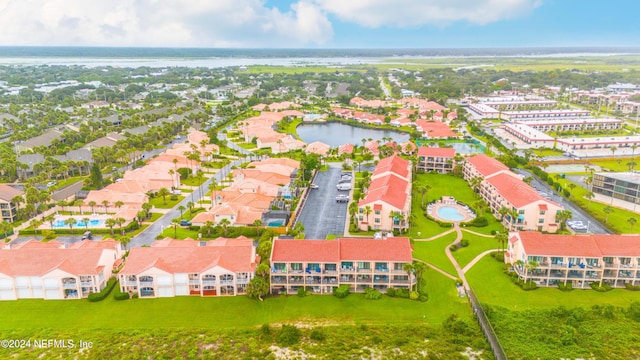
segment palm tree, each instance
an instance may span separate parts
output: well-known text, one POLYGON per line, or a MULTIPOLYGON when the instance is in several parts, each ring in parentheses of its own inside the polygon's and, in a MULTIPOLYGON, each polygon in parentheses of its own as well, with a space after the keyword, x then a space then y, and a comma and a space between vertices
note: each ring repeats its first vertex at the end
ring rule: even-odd
POLYGON ((30 222, 29 221, 31 227, 34 231, 34 233, 37 233, 37 227, 39 226, 39 222, 38 220, 34 218, 35 219, 31 219, 30 222))
POLYGON ((122 236, 119 241, 125 250, 126 250, 127 246, 131 241, 132 240, 131 237, 127 236, 122 236))
POLYGON ((74 206, 78 206, 79 212, 81 214, 83 214, 82 209, 82 205, 83 207, 84 203, 82 199, 76 199, 73 203, 74 206))
MULTIPOLYGON (((408 276, 409 284, 411 284, 411 278, 414 272, 414 268, 412 264, 410 263, 405 263, 403 266, 403 271, 407 272, 408 276)), ((411 290, 413 290, 413 285, 409 285, 411 286, 411 290)))
POLYGON ((171 175, 172 182, 172 186, 173 188, 177 187, 175 186, 176 182, 174 181, 174 177, 175 173, 176 173, 174 169, 171 169, 167 172, 171 175))
POLYGON ((51 228, 53 231, 53 225, 55 218, 53 214, 52 214, 45 216, 45 221, 49 222, 51 228))
POLYGON ((216 206, 217 192, 217 181, 215 177, 215 176, 211 178, 211 181, 208 187, 208 188, 211 192, 211 195, 212 205, 216 206))
POLYGON ((369 217, 372 212, 372 208, 368 205, 364 207, 364 214, 365 214, 367 218, 367 222, 370 227, 370 219, 369 217))
POLYGON ((256 228, 256 232, 257 236, 260 236, 261 228, 263 224, 262 221, 263 220, 257 219, 253 222, 253 226, 257 227, 256 228))
POLYGON ((173 218, 171 221, 172 225, 174 228, 174 239, 177 238, 177 228, 179 224, 179 219, 177 218, 173 218))
POLYGON ((574 183, 569 183, 568 186, 570 189, 570 198, 573 195, 573 193, 572 195, 574 189, 577 185, 574 183))
POLYGON ((18 209, 22 203, 25 203, 25 200, 23 196, 21 195, 16 195, 11 199, 11 203, 15 204, 15 205, 18 209))
POLYGON ((97 204, 96 202, 92 200, 93 201, 89 201, 88 204, 91 208, 91 212, 94 213, 94 208, 97 204))
POLYGON ((153 207, 153 205, 147 202, 142 204, 142 208, 146 213, 146 217, 149 217, 150 213, 150 211, 153 207))
POLYGON ((170 195, 170 194, 169 190, 165 188, 161 188, 158 192, 157 195, 162 197, 163 199, 163 204, 166 205, 166 196, 170 195))
POLYGON ((4 219, 1 223, 0 221, 0 230, 4 233, 4 237, 5 239, 8 235, 8 232, 13 229, 13 227, 11 223, 5 220, 4 219))
POLYGON ((68 203, 64 200, 58 200, 56 204, 56 205, 60 207, 62 212, 66 211, 64 209, 64 208, 67 204, 68 203))
POLYGON ((421 207, 424 208, 425 204, 424 205, 424 200, 425 196, 431 188, 429 185, 423 185, 418 188, 421 194, 421 207))
POLYGON ((503 252, 506 251, 506 244, 508 240, 508 232, 504 231, 502 232, 498 232, 496 235, 496 239, 501 245, 501 249, 503 252))
POLYGON ((606 206, 603 210, 603 211, 606 215, 605 222, 608 223, 608 219, 610 214, 614 212, 614 209, 610 206, 606 206))
POLYGON ((423 281, 423 275, 427 268, 426 264, 420 261, 413 260, 412 264, 416 275, 416 290, 418 291, 421 289, 421 285, 423 281))
POLYGON ((137 212, 136 216, 138 220, 138 224, 141 226, 142 225, 142 221, 146 218, 147 214, 146 211, 142 210, 141 210, 137 212))
POLYGON ((115 207, 119 209, 120 208, 124 205, 124 202, 120 201, 116 201, 114 204, 115 207))
POLYGON ((180 216, 181 220, 183 217, 183 212, 186 208, 182 205, 181 204, 178 208, 178 211, 179 209, 181 215, 180 216))
POLYGON ((589 199, 588 200, 588 208, 589 210, 591 200, 595 197, 595 194, 593 192, 589 191, 585 194, 585 198, 589 199))
POLYGON ((115 219, 115 223, 117 224, 121 231, 122 235, 124 235, 124 229, 123 231, 122 226, 126 223, 126 219, 122 218, 123 217, 119 217, 115 219))
POLYGON ((206 220, 203 227, 205 228, 207 233, 207 237, 210 237, 211 230, 213 229, 214 225, 214 223, 212 221, 206 220))
POLYGON ((227 235, 227 227, 231 225, 231 222, 226 218, 222 218, 217 224, 223 228, 223 236, 226 237, 227 235))
POLYGON ((191 213, 193 211, 194 203, 190 201, 187 203, 187 207, 191 213))
POLYGON ((112 218, 109 218, 105 220, 105 225, 110 228, 110 232, 113 237, 113 228, 116 224, 116 220, 112 218))
POLYGON ((104 200, 100 203, 104 206, 105 210, 105 214, 109 213, 108 212, 108 208, 109 202, 108 200, 104 200))
POLYGON ((82 218, 82 221, 85 226, 86 230, 88 230, 88 226, 91 219, 87 217, 83 217, 85 218, 82 218))
POLYGON ((571 211, 569 210, 561 210, 563 211, 559 211, 556 215, 556 221, 560 222, 560 230, 564 230, 566 226, 566 221, 572 218, 573 216, 571 211))
POLYGON ((478 192, 478 189, 483 180, 483 178, 479 177, 475 177, 470 179, 470 184, 474 192, 478 192))
POLYGON ((64 221, 65 224, 69 226, 71 233, 73 233, 73 227, 77 222, 76 218, 70 217, 64 221))
POLYGON ((617 147, 615 146, 611 146, 610 149, 611 153, 612 151, 612 156, 615 156, 615 152, 617 151, 617 147))
POLYGON ((498 210, 498 214, 501 216, 500 220, 502 221, 507 214, 508 214, 510 210, 505 206, 503 206, 498 210))

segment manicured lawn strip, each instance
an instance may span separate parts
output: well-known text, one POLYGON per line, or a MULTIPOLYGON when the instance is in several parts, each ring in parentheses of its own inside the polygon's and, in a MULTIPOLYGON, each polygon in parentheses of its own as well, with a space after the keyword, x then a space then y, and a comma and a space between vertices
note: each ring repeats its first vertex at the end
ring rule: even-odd
POLYGON ((463 239, 469 240, 469 246, 460 248, 452 253, 452 254, 462 269, 473 260, 478 255, 487 250, 500 248, 501 244, 494 238, 488 238, 468 233, 463 231, 463 239))
MULTIPOLYGON (((604 160, 589 160, 590 164, 599 166, 603 168, 608 169, 612 171, 628 171, 629 168, 626 164, 632 161, 638 162, 637 158, 633 158, 629 157, 629 158, 610 159, 604 160)), ((636 149, 636 155, 640 154, 640 150, 636 149)))
POLYGON ((30 328, 75 329, 91 328, 110 329, 179 327, 221 329, 254 327, 267 323, 302 320, 315 320, 343 324, 355 323, 378 324, 388 324, 419 323, 440 324, 453 312, 467 319, 470 315, 469 308, 464 301, 456 298, 453 282, 434 271, 429 271, 427 289, 431 294, 428 302, 423 303, 406 299, 383 296, 380 300, 372 301, 365 300, 363 294, 352 294, 343 300, 330 296, 314 295, 302 298, 297 296, 270 298, 262 302, 244 296, 211 298, 185 297, 115 301, 112 296, 99 303, 91 303, 85 299, 72 301, 20 300, 3 303, 3 318, 0 329, 30 328))
POLYGON ((160 196, 149 200, 149 203, 153 205, 157 208, 166 209, 170 209, 177 205, 178 203, 184 199, 184 196, 177 196, 177 200, 171 200, 171 196, 167 196, 166 201, 166 205, 162 197, 160 196))
MULTIPOLYGON (((182 227, 178 225, 175 229, 175 233, 173 225, 169 225, 161 234, 162 238, 169 237, 179 239, 187 239, 185 238, 198 239, 198 231, 189 230, 188 228, 182 227)), ((203 233, 202 237, 206 236, 203 233)))
POLYGON ((299 140, 300 140, 300 138, 297 132, 297 128, 302 122, 302 118, 296 118, 292 120, 287 122, 285 121, 282 122, 282 128, 278 130, 280 132, 292 135, 294 137, 299 140))
MULTIPOLYGON (((584 196, 588 193, 588 190, 578 185, 576 185, 572 192, 570 199, 579 206, 586 210, 595 218, 600 221, 606 226, 617 233, 637 233, 640 227, 636 225, 632 228, 630 224, 626 221, 630 218, 635 218, 640 221, 640 215, 631 211, 613 206, 613 212, 609 214, 607 222, 607 216, 603 210, 610 205, 593 201, 589 202, 584 196)), ((564 188, 570 189, 568 184, 573 183, 567 179, 554 180, 555 181, 561 183, 564 188)))
POLYGON ((465 274, 468 281, 481 303, 500 306, 513 310, 523 310, 535 308, 548 308, 560 306, 572 307, 579 306, 605 305, 610 304, 614 306, 627 306, 634 301, 640 301, 640 293, 621 289, 615 289, 609 292, 598 292, 591 290, 575 290, 568 292, 563 292, 556 288, 541 288, 531 291, 524 291, 512 282, 502 271, 504 264, 497 261, 490 255, 481 260, 465 274))
POLYGON ((198 178, 197 176, 193 176, 185 179, 181 179, 181 185, 186 186, 200 186, 203 182, 207 180, 207 177, 198 178))
POLYGON ((158 219, 164 215, 163 213, 157 213, 151 212, 149 218, 144 220, 146 222, 154 222, 158 220, 158 219))
POLYGON ((445 253, 445 248, 454 241, 457 235, 453 232, 435 240, 429 241, 415 241, 413 244, 414 250, 413 257, 420 259, 435 266, 452 275, 456 276, 455 266, 450 262, 445 253))

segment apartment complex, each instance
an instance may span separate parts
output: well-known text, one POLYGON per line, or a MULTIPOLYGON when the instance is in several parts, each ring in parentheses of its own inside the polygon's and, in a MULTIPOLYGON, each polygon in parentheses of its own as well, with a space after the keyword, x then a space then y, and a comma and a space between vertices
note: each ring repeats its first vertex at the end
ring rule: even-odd
POLYGON ((510 263, 521 279, 525 281, 533 280, 540 286, 555 286, 559 283, 571 283, 573 288, 590 289, 590 283, 596 282, 601 285, 606 283, 612 287, 624 287, 628 284, 635 285, 640 285, 640 235, 602 235, 598 234, 584 235, 553 235, 534 232, 514 232, 509 234, 509 243, 507 252, 505 256, 505 262, 510 263))
POLYGON ((522 180, 520 176, 512 172, 503 164, 497 160, 485 155, 477 155, 467 159, 463 172, 465 180, 471 182, 473 178, 482 178, 477 190, 495 216, 502 219, 503 225, 511 230, 533 230, 549 232, 554 232, 559 229, 555 219, 558 212, 564 210, 562 206, 541 196, 530 186, 522 180), (501 215, 501 208, 506 208, 508 212, 501 215))
POLYGON ((391 231, 397 230, 402 231, 408 227, 407 220, 410 214, 411 208, 412 171, 410 162, 394 155, 379 161, 371 177, 371 181, 365 196, 358 204, 358 225, 361 230, 365 231, 369 229, 391 231))
POLYGON ((324 294, 332 293, 333 289, 343 284, 348 284, 353 292, 363 292, 365 288, 371 287, 384 292, 389 288, 409 288, 416 283, 415 276, 404 271, 404 265, 412 262, 412 250, 408 237, 389 237, 380 239, 364 238, 342 238, 334 240, 300 240, 278 239, 273 241, 271 256, 271 293, 297 293, 299 287, 305 287, 313 293, 324 294))
POLYGON ((454 148, 419 147, 418 152, 418 163, 416 167, 418 171, 427 172, 435 172, 444 174, 449 173, 452 171, 455 164, 454 159, 456 152, 454 148))
POLYGON ((17 211, 18 207, 12 200, 17 196, 24 196, 24 191, 18 189, 11 186, 7 184, 0 184, 0 202, 1 220, 3 221, 14 222, 17 215, 17 211))
POLYGON ((151 247, 131 249, 125 265, 119 274, 121 291, 136 294, 142 298, 168 297, 193 295, 198 296, 232 296, 246 293, 247 285, 254 275, 256 267, 260 262, 251 239, 244 237, 234 239, 220 238, 212 241, 178 240, 167 238, 153 243, 151 247))
POLYGON ((592 190, 593 193, 600 194, 612 198, 623 200, 635 204, 640 203, 639 193, 640 189, 640 173, 632 172, 623 172, 619 173, 596 173, 593 175, 592 190))
POLYGON ((112 275, 112 271, 120 258, 120 243, 113 240, 94 241, 86 240, 67 246, 56 241, 45 243, 33 240, 24 243, 8 246, 0 250, 0 300, 33 299, 73 299, 86 298, 89 294, 102 291, 106 286, 106 282, 112 275))

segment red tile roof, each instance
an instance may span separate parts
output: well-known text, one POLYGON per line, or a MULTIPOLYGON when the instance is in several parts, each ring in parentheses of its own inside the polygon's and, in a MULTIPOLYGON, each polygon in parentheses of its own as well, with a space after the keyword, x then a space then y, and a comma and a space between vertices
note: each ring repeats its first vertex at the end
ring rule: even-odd
POLYGON ((385 158, 379 161, 375 169, 372 174, 372 178, 374 178, 378 175, 383 174, 389 172, 394 173, 401 177, 406 178, 408 177, 410 170, 410 162, 396 155, 389 157, 385 158))
POLYGON ((10 276, 42 276, 54 270, 59 269, 75 275, 82 275, 97 274, 102 267, 100 263, 101 258, 105 249, 97 248, 76 248, 70 249, 46 247, 35 247, 31 244, 26 246, 11 249, 0 250, 0 273, 10 276))
POLYGON ((257 263, 252 240, 244 238, 225 239, 220 243, 215 243, 221 240, 207 241, 204 246, 200 246, 200 242, 192 240, 177 241, 170 239, 165 239, 160 245, 144 248, 137 248, 131 249, 125 265, 121 272, 123 274, 137 274, 153 267, 171 273, 198 273, 219 266, 232 272, 253 272, 257 263))
POLYGON ((536 201, 548 201, 540 195, 530 186, 513 174, 509 173, 502 173, 497 175, 492 176, 485 180, 495 187, 501 196, 505 198, 510 203, 517 208, 530 204, 536 201))
POLYGON ((420 147, 418 150, 418 157, 435 157, 450 158, 454 158, 456 152, 454 148, 449 148, 429 147, 420 147))
POLYGON ((437 121, 431 121, 419 120, 415 123, 417 127, 420 127, 427 138, 439 138, 458 137, 458 134, 451 130, 447 124, 437 121))
POLYGON ((392 237, 384 239, 342 238, 335 240, 301 240, 275 239, 271 262, 337 262, 342 260, 361 261, 389 261, 412 262, 412 249, 408 238, 396 238, 392 237))
POLYGON ((518 234, 527 255, 567 256, 584 257, 619 256, 629 256, 631 257, 640 256, 640 235, 602 235, 598 234, 584 235, 558 235, 544 234, 537 232, 519 232, 518 234))
POLYGON ((403 209, 407 199, 407 187, 409 183, 408 181, 393 174, 389 174, 372 180, 369 187, 366 196, 358 204, 358 206, 364 206, 377 201, 382 201, 398 209, 403 209))
POLYGON ((474 166, 475 169, 479 172, 485 177, 492 175, 500 171, 509 170, 507 166, 503 164, 499 161, 495 159, 483 154, 479 154, 471 157, 467 159, 467 162, 474 166))

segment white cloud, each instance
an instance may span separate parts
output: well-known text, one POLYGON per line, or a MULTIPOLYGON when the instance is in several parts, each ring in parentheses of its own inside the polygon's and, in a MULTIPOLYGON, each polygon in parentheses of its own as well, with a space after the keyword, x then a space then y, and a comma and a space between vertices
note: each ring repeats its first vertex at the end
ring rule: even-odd
POLYGON ((331 24, 324 12, 307 0, 300 0, 285 11, 267 6, 264 0, 110 0, 0 0, 0 45, 14 45, 129 46, 200 47, 296 47, 323 44, 333 36, 331 24))
POLYGON ((382 26, 405 27, 414 27, 428 24, 441 26, 449 24, 455 21, 465 21, 475 24, 483 25, 505 19, 517 17, 530 12, 541 4, 541 0, 396 0, 392 1, 386 0, 314 0, 314 3, 327 12, 335 14, 341 20, 358 24, 364 26, 374 28, 382 26))

